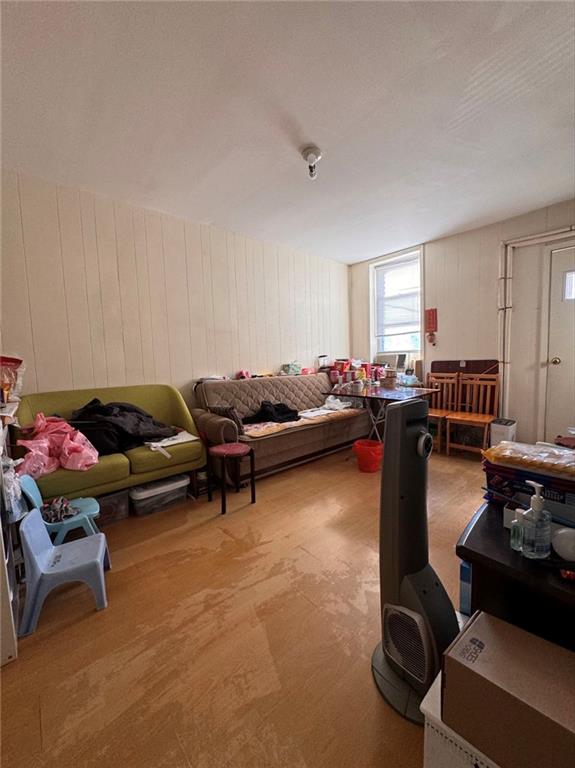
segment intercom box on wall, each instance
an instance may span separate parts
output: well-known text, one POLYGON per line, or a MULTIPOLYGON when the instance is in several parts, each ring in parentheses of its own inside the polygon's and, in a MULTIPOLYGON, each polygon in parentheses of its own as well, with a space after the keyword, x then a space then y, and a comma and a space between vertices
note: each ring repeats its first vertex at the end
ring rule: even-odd
POLYGON ((445 653, 443 659, 441 710, 443 722, 502 768, 572 768, 575 751, 575 653, 542 639, 508 623, 482 612, 476 612, 445 653))

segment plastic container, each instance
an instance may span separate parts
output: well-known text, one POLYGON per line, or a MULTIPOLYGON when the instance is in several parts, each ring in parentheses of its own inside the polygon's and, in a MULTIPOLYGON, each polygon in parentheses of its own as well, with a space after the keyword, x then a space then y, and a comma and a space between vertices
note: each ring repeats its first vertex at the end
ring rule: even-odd
POLYGON ((370 473, 376 472, 380 469, 383 453, 383 444, 379 441, 364 439, 354 441, 353 450, 357 457, 359 471, 370 473))
POLYGON ((516 437, 516 421, 511 419, 498 418, 491 422, 490 429, 490 446, 495 446, 504 441, 514 441, 516 437))
POLYGON ((99 528, 129 517, 130 502, 128 490, 122 490, 109 494, 99 496, 97 500, 100 506, 100 514, 95 522, 99 528))
POLYGON ((132 488, 129 493, 132 513, 137 516, 143 516, 154 513, 171 505, 185 500, 190 479, 188 475, 179 475, 132 488))
POLYGON ((532 559, 542 559, 549 556, 551 549, 551 514, 544 507, 544 500, 541 494, 544 486, 534 481, 526 481, 526 484, 530 485, 535 489, 535 493, 531 498, 531 507, 522 514, 523 543, 522 552, 525 557, 532 559))

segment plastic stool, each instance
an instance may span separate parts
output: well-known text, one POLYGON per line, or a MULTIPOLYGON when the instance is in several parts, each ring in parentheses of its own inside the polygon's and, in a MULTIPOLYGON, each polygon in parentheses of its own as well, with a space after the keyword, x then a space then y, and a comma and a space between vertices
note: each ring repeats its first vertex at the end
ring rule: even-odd
MULTIPOLYGON (((93 519, 100 514, 100 506, 95 498, 78 498, 70 501, 70 506, 77 512, 74 516, 55 523, 44 522, 49 533, 56 533, 53 544, 58 545, 63 543, 68 532, 74 529, 82 528, 87 536, 100 532, 93 519)), ((28 501, 31 508, 41 509, 44 502, 36 481, 29 475, 24 474, 19 477, 22 491, 28 501)))
POLYGON ((19 630, 20 636, 32 633, 36 628, 45 599, 53 589, 63 584, 80 581, 88 585, 93 592, 98 610, 107 607, 107 601, 104 570, 108 562, 106 538, 104 534, 100 533, 57 546, 53 545, 39 510, 35 508, 24 517, 19 529, 23 550, 26 580, 26 590, 23 614, 19 630))

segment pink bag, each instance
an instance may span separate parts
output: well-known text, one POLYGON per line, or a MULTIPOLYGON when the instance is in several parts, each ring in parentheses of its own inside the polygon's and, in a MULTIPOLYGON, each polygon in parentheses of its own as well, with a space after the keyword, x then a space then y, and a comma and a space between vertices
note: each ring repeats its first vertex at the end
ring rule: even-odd
POLYGON ((63 419, 56 417, 45 417, 43 413, 37 413, 33 428, 24 431, 31 432, 31 439, 25 440, 18 440, 17 444, 29 449, 23 461, 17 468, 18 474, 29 474, 35 479, 43 475, 51 473, 61 466, 66 469, 84 471, 95 465, 98 461, 98 452, 85 436, 76 430, 63 419))
POLYGON ((84 471, 95 465, 98 461, 98 453, 96 449, 82 433, 76 430, 65 436, 61 447, 60 458, 60 462, 63 468, 71 470, 77 470, 84 471))
POLYGON ((19 440, 17 444, 29 449, 26 454, 22 463, 17 466, 17 474, 29 474, 35 479, 43 475, 48 474, 56 470, 60 465, 59 459, 50 455, 50 443, 47 437, 34 440, 19 440))

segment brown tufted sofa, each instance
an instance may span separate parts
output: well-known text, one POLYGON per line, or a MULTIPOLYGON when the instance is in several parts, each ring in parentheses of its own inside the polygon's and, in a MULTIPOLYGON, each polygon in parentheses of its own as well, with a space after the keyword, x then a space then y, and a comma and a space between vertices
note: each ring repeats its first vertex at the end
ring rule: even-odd
MULTIPOLYGON (((215 444, 238 441, 238 428, 232 420, 209 412, 210 407, 223 405, 234 406, 242 419, 258 410, 262 401, 282 402, 299 411, 322 405, 332 385, 326 373, 305 376, 281 376, 239 380, 211 380, 200 383, 196 389, 196 407, 191 412, 198 430, 206 435, 210 443, 215 444)), ((341 419, 302 426, 264 437, 252 438, 245 435, 240 437, 254 447, 257 475, 268 474, 307 461, 348 446, 355 440, 366 436, 369 430, 369 420, 366 411, 341 419)))

